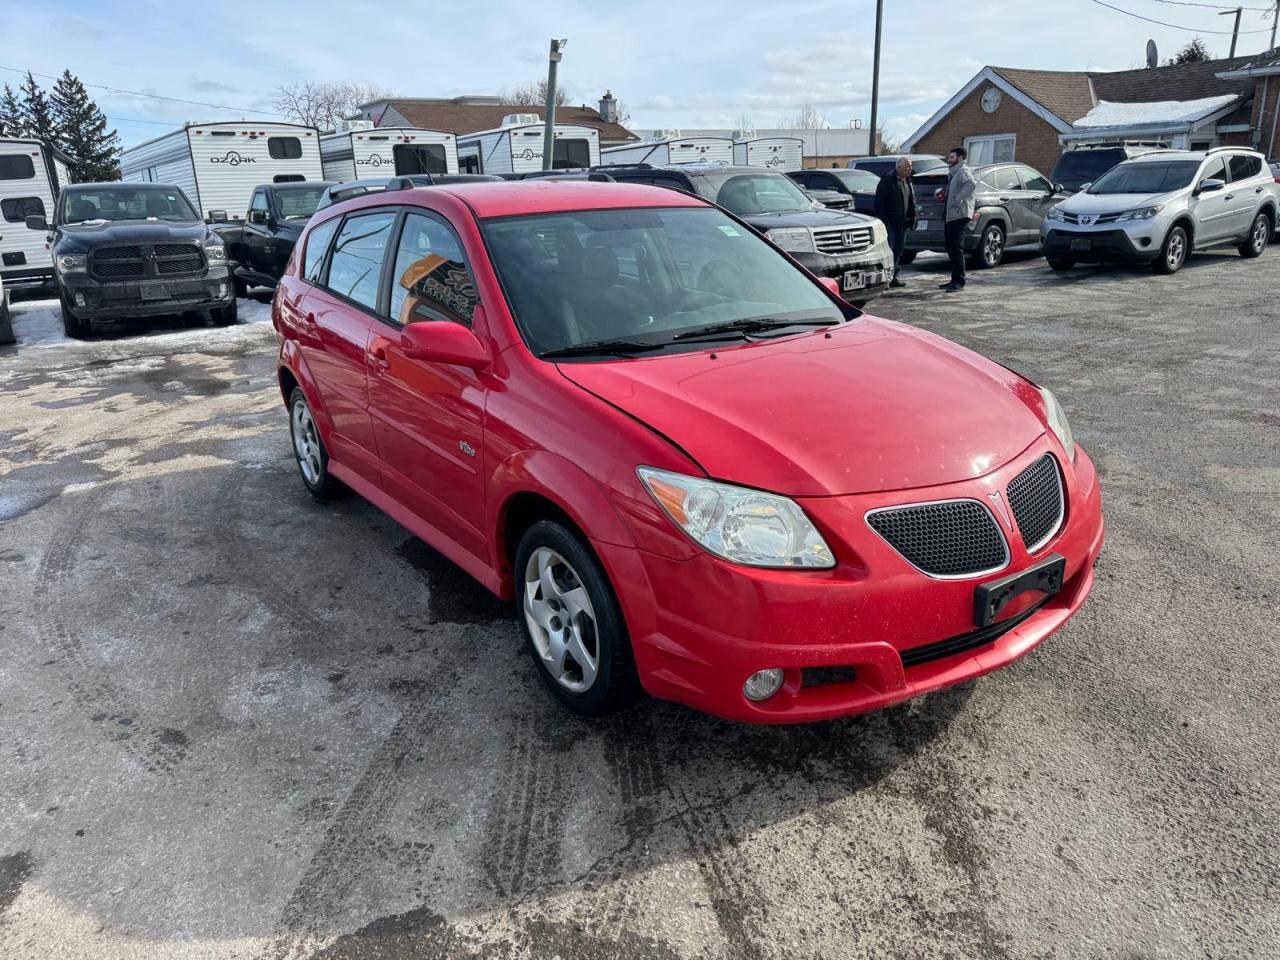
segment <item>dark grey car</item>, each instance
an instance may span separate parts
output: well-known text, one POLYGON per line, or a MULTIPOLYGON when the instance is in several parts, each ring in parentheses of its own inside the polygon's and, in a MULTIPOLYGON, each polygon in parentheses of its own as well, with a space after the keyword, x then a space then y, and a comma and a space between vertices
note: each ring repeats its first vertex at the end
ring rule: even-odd
MULTIPOLYGON (((1016 162, 985 165, 973 168, 978 184, 975 196, 975 213, 964 234, 963 246, 975 268, 993 267, 999 264, 1010 247, 1038 245, 1040 241, 1040 225, 1051 207, 1066 198, 1067 193, 1033 168, 1016 162)), ((948 180, 948 172, 933 172, 913 176, 917 205, 917 228, 907 233, 904 262, 912 262, 916 253, 924 251, 945 252, 945 192, 948 180)))

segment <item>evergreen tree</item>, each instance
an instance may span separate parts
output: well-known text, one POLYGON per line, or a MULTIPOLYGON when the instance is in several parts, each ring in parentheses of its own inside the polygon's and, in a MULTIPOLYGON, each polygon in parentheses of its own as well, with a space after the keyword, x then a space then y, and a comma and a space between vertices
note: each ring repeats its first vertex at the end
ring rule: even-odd
POLYGON ((106 119, 97 104, 89 97, 83 83, 65 69, 54 88, 50 99, 52 116, 58 135, 57 143, 71 158, 70 168, 73 182, 92 182, 119 179, 119 139, 114 129, 108 130, 106 119))
POLYGON ((47 96, 35 82, 32 75, 29 71, 21 87, 22 100, 21 111, 26 136, 57 143, 57 132, 47 96))
POLYGON ((0 135, 16 138, 25 137, 25 127, 20 104, 12 88, 6 83, 3 88, 3 94, 0 98, 0 135))

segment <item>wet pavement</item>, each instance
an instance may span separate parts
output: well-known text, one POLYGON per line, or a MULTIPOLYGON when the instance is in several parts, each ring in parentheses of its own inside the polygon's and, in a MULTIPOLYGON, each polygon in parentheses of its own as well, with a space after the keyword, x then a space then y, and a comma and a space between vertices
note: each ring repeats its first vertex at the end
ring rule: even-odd
POLYGON ((1062 276, 1024 254, 948 297, 939 260, 919 260, 906 289, 871 308, 952 337, 1054 388, 1101 473, 1109 536, 1092 598, 1074 621, 1026 659, 983 680, 879 714, 816 726, 778 729, 737 726, 652 700, 600 723, 570 717, 542 691, 506 607, 389 519, 355 497, 324 507, 308 497, 295 473, 273 370, 273 336, 260 301, 231 329, 164 320, 81 343, 64 340, 48 302, 15 303, 18 344, 0 352, 0 958, 64 958, 347 958, 1273 957, 1280 953, 1280 783, 1277 772, 1280 629, 1280 252, 1251 263, 1229 254, 1199 257, 1172 279, 1126 269, 1078 269, 1062 276))

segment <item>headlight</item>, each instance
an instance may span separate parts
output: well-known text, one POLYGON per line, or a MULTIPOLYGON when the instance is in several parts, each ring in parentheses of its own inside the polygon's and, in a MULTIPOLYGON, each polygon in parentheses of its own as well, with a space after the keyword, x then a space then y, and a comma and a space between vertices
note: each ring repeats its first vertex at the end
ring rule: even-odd
POLYGON ((878 219, 874 219, 872 223, 873 245, 878 245, 887 241, 887 229, 883 222, 878 219))
POLYGON ((1073 436, 1066 414, 1051 391, 1043 387, 1037 387, 1045 405, 1049 425, 1064 447, 1073 463, 1076 459, 1076 447, 1073 436))
POLYGON ((750 566, 828 568, 835 566, 834 557, 826 543, 798 505, 788 498, 755 490, 640 466, 638 474, 654 498, 677 526, 708 551, 731 562, 750 566))
POLYGON ((1163 205, 1153 206, 1133 209, 1122 212, 1115 217, 1117 222, 1123 221, 1146 220, 1152 219, 1163 209, 1163 205))
POLYGON ((776 229, 767 231, 765 236, 780 249, 790 252, 810 253, 815 251, 812 236, 808 229, 800 228, 790 228, 788 229, 776 229))
POLYGON ((87 265, 87 254, 60 254, 57 257, 58 268, 63 272, 85 272, 87 265))
POLYGON ((1052 220, 1065 222, 1066 216, 1059 206, 1053 206, 1048 212, 1047 217, 1052 220))
POLYGON ((220 243, 206 243, 204 248, 207 260, 210 264, 221 263, 225 263, 227 259, 226 250, 225 246, 220 243))

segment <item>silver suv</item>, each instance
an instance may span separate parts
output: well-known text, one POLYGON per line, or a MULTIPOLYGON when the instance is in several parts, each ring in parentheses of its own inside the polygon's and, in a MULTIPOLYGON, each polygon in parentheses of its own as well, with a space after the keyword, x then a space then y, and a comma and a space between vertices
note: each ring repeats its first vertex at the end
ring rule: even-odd
POLYGON ((1258 257, 1266 247, 1278 218, 1274 180, 1261 153, 1243 148, 1220 147, 1207 151, 1158 151, 1120 163, 1078 193, 1050 209, 1040 228, 1044 253, 1053 270, 1066 270, 1078 262, 1148 262, 1159 273, 1172 274, 1180 268, 1191 251, 1234 244, 1244 258, 1258 257))

